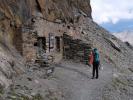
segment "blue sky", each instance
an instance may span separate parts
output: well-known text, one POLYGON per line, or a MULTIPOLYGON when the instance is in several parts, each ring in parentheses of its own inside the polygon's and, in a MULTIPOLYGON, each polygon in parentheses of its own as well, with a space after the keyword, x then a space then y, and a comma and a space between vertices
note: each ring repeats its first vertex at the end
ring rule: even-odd
POLYGON ((116 1, 112 0, 91 0, 92 11, 92 15, 95 22, 96 22, 108 30, 108 31, 113 32, 118 32, 126 30, 133 29, 133 0, 114 0, 116 1))
POLYGON ((114 24, 109 22, 107 23, 102 23, 101 26, 102 26, 108 30, 108 31, 113 32, 121 32, 127 30, 133 30, 133 20, 130 20, 126 19, 128 20, 125 19, 123 20, 121 20, 114 24))

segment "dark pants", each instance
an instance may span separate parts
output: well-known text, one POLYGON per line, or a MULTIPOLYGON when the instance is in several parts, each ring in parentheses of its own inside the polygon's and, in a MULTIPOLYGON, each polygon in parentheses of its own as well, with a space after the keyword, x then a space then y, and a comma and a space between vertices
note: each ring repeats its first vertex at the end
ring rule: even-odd
POLYGON ((94 62, 93 65, 93 74, 92 72, 93 76, 94 79, 95 75, 95 71, 96 73, 96 78, 100 77, 99 76, 99 72, 98 74, 99 70, 99 62, 94 62))

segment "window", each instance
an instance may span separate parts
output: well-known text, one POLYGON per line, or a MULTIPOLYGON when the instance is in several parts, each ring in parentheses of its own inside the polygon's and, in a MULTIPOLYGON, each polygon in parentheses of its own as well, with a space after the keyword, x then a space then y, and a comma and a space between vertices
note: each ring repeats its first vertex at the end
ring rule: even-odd
POLYGON ((49 33, 49 51, 50 53, 51 49, 54 49, 55 41, 54 43, 55 40, 54 33, 49 33))

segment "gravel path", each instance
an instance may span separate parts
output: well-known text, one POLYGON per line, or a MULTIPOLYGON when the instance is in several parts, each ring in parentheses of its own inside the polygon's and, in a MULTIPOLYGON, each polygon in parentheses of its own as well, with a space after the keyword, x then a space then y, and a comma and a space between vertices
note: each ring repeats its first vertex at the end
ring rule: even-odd
POLYGON ((110 82, 112 81, 112 69, 109 65, 108 68, 106 64, 104 64, 103 68, 104 69, 100 71, 100 75, 99 79, 91 79, 91 68, 88 66, 82 64, 74 63, 69 61, 65 61, 60 64, 58 64, 56 65, 56 69, 54 75, 58 81, 59 83, 59 87, 62 91, 64 95, 65 100, 103 100, 102 97, 103 96, 102 94, 104 86, 105 86, 110 82))
POLYGON ((43 76, 43 69, 32 71, 33 70, 26 71, 28 72, 15 80, 15 82, 14 86, 15 86, 19 89, 16 89, 17 93, 24 93, 30 95, 39 93, 47 100, 55 100, 50 98, 56 98, 56 100, 99 100, 103 100, 103 88, 112 81, 112 67, 106 64, 103 64, 103 70, 100 70, 100 75, 99 79, 91 79, 92 75, 91 76, 92 72, 91 67, 88 66, 80 63, 75 63, 72 61, 62 61, 62 63, 54 65, 55 67, 55 71, 53 75, 47 79, 44 79, 43 76), (49 91, 51 92, 46 92, 49 91), (47 99, 46 98, 47 96, 47 99))

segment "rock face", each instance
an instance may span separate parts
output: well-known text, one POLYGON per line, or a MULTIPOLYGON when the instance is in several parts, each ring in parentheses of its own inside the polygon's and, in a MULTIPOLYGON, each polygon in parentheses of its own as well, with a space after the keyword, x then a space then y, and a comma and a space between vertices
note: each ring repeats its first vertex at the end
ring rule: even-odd
POLYGON ((23 0, 25 1, 17 0, 0 0, 0 11, 1 19, 6 17, 10 19, 14 19, 16 21, 21 19, 21 22, 27 21, 27 19, 31 18, 32 15, 37 15, 39 12, 42 13, 44 18, 51 21, 55 21, 56 19, 69 20, 69 21, 74 19, 75 18, 79 16, 79 15, 84 13, 87 16, 91 18, 91 11, 90 0, 23 0))
POLYGON ((57 20, 55 19, 70 20, 68 21, 73 22, 74 18, 78 17, 80 14, 84 13, 86 16, 91 17, 91 13, 90 0, 37 0, 38 6, 39 4, 40 9, 43 14, 44 17, 49 20, 57 20))
MULTIPOLYGON (((29 44, 29 40, 26 44, 22 44, 22 42, 27 41, 28 37, 26 39, 27 34, 33 33, 28 31, 33 31, 34 29, 31 24, 33 24, 34 20, 33 18, 39 16, 41 19, 56 23, 75 23, 79 18, 81 16, 91 17, 91 11, 90 0, 0 0, 0 39, 1 47, 2 51, 0 52, 1 54, 1 67, 0 65, 1 71, 0 70, 1 76, 2 76, 0 80, 2 85, 9 86, 11 80, 13 75, 11 74, 15 74, 18 75, 18 73, 23 72, 23 67, 19 67, 24 65, 23 58, 19 55, 21 54, 22 56, 23 46, 25 49, 24 53, 25 52, 30 52, 23 55, 30 57, 29 56, 33 57, 35 53, 36 52, 31 52, 31 49, 29 49, 29 46, 25 46, 29 44), (17 51, 13 48, 14 45, 17 50, 17 51), (24 35, 25 39, 22 39, 24 35), (19 51, 20 54, 16 53, 19 51), (22 64, 18 63, 21 62, 22 64), (2 46, 4 45, 5 47, 2 46), (18 59, 21 58, 23 59, 18 59)), ((50 24, 46 24, 47 22, 42 25, 49 25, 47 26, 48 28, 50 24)), ((33 41, 32 39, 31 42, 33 41)))
POLYGON ((15 44, 16 42, 16 38, 15 36, 19 33, 21 33, 21 28, 24 24, 28 24, 29 26, 29 23, 31 20, 33 16, 42 16, 44 19, 55 22, 59 20, 66 23, 67 22, 72 22, 72 23, 81 15, 85 15, 91 18, 91 11, 90 0, 83 0, 85 1, 79 0, 22 0, 0 0, 0 40, 5 41, 3 42, 8 42, 9 45, 10 43, 15 44), (2 40, 3 38, 5 40, 2 40), (6 34, 6 39, 5 37, 6 34))
POLYGON ((13 84, 13 81, 15 80, 13 80, 15 77, 20 75, 25 72, 24 66, 25 62, 18 52, 17 53, 16 49, 13 48, 15 47, 8 47, 5 45, 0 43, 0 86, 6 88, 12 84, 13 84))

